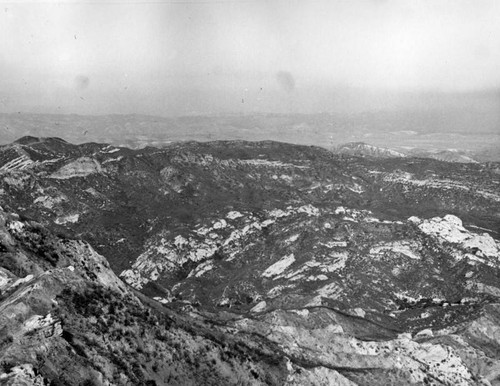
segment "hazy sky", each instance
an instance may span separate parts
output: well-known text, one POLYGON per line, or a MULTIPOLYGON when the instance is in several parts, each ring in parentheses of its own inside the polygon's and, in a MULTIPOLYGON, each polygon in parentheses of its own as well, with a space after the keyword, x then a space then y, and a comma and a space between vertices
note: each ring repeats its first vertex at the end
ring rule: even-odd
POLYGON ((268 0, 230 1, 134 1, 0 2, 0 112, 25 111, 76 113, 141 113, 173 115, 261 111, 329 111, 348 102, 346 108, 380 107, 377 103, 394 103, 398 92, 458 92, 500 88, 500 0, 372 0, 278 1, 268 0))

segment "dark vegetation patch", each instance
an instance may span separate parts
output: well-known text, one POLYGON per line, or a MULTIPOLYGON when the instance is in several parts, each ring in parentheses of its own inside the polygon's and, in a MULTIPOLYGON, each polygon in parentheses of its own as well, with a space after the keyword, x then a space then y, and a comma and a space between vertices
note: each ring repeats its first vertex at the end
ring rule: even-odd
POLYGON ((60 318, 63 328, 63 338, 73 349, 81 359, 90 361, 96 370, 104 372, 103 361, 111 364, 116 382, 123 373, 134 385, 156 384, 234 384, 236 379, 221 372, 223 367, 229 365, 234 371, 234 375, 243 379, 267 379, 270 384, 280 384, 285 371, 283 356, 268 342, 261 338, 256 342, 255 337, 235 336, 231 337, 218 328, 210 327, 202 323, 176 316, 165 308, 146 298, 142 297, 149 305, 143 305, 135 298, 129 295, 124 296, 99 285, 95 285, 83 291, 65 289, 57 298, 59 307, 55 317, 60 318))

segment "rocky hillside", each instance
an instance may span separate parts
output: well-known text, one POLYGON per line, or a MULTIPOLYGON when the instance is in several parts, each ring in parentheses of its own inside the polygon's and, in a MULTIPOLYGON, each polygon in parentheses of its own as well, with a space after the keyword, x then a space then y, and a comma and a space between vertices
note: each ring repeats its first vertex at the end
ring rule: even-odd
POLYGON ((249 332, 234 336, 229 328, 186 311, 181 315, 163 307, 130 290, 114 275, 105 259, 86 242, 54 235, 35 221, 20 221, 19 216, 1 211, 0 218, 1 255, 0 260, 0 385, 116 385, 132 384, 143 385, 166 384, 284 384, 293 366, 278 352, 276 343, 254 336, 249 332))
MULTIPOLYGON (((204 315, 185 303, 182 309, 175 311, 128 289, 110 270, 106 261, 85 242, 54 235, 39 224, 2 211, 0 215, 1 256, 0 275, 0 329, 2 333, 0 361, 0 382, 4 385, 59 385, 186 384, 201 385, 241 384, 302 385, 473 384, 495 384, 500 370, 498 355, 498 306, 494 300, 499 291, 496 287, 482 284, 470 275, 469 287, 483 298, 444 302, 439 299, 413 299, 408 296, 400 296, 400 312, 413 311, 413 319, 427 319, 446 309, 449 327, 435 326, 411 334, 384 321, 375 322, 367 318, 363 309, 344 310, 325 304, 296 305, 291 297, 289 304, 270 308, 262 302, 247 315, 228 312, 204 315)), ((287 268, 283 259, 267 269, 263 276, 274 277, 287 268)), ((431 222, 417 224, 425 231, 439 229, 431 222)), ((459 226, 454 217, 439 222, 459 226)))
POLYGON ((2 321, 5 348, 2 383, 19 376, 68 384, 91 382, 98 384, 342 384, 374 385, 401 384, 500 384, 498 328, 500 257, 499 164, 460 164, 420 158, 374 158, 332 153, 324 149, 273 142, 190 142, 137 150, 92 143, 76 146, 55 138, 27 137, 0 149, 0 203, 8 214, 4 213, 2 261, 2 321), (45 352, 23 338, 33 322, 40 330, 50 325, 49 348, 45 352), (61 368, 81 375, 73 381, 58 378, 61 368))

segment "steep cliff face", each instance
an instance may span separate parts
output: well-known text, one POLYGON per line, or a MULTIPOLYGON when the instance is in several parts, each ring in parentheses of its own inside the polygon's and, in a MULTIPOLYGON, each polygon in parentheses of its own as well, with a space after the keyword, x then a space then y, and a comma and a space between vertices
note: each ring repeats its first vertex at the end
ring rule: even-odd
POLYGON ((500 246, 499 177, 495 165, 446 163, 433 160, 407 158, 383 159, 335 155, 323 149, 270 142, 227 142, 175 144, 162 149, 148 148, 139 151, 98 144, 72 145, 59 140, 29 138, 0 150, 0 202, 6 210, 0 211, 0 382, 72 384, 274 384, 279 385, 500 384, 499 351, 500 246))

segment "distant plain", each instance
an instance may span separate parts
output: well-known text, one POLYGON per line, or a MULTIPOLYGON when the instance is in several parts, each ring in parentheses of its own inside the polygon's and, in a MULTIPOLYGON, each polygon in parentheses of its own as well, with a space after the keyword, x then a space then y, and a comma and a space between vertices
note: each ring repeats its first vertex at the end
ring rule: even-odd
POLYGON ((426 106, 351 113, 341 113, 295 114, 259 113, 173 117, 165 117, 133 114, 125 115, 28 114, 20 112, 0 114, 0 144, 6 144, 26 135, 41 137, 59 137, 74 143, 101 142, 134 148, 149 146, 161 146, 178 141, 248 140, 254 141, 271 140, 331 148, 347 142, 362 142, 406 152, 424 150, 428 152, 446 150, 465 152, 480 161, 500 161, 500 98, 497 93, 493 93, 477 102, 466 97, 461 101, 432 107, 426 106))

